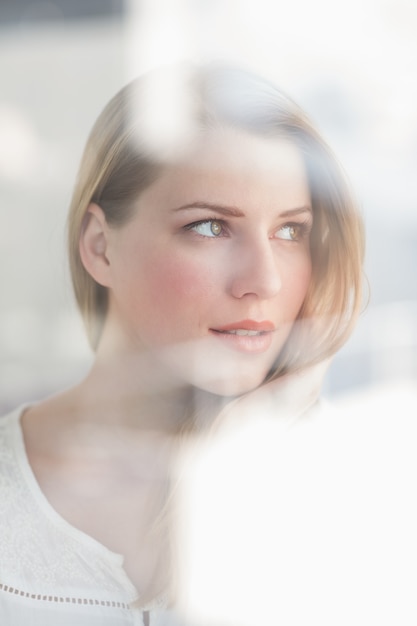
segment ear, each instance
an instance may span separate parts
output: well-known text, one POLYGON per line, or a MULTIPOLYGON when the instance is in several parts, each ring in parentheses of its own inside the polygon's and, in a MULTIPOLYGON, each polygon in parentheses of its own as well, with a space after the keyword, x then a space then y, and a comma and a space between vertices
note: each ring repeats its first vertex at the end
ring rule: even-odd
POLYGON ((96 282, 103 286, 110 286, 110 264, 106 255, 108 240, 109 227, 104 212, 97 204, 91 203, 88 208, 84 218, 83 226, 80 237, 79 248, 81 260, 86 270, 96 282))

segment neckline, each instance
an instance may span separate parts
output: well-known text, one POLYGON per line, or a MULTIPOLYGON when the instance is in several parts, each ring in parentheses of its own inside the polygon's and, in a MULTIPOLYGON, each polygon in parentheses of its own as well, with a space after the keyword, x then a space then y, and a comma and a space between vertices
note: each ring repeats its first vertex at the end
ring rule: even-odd
POLYGON ((13 424, 13 434, 14 446, 16 453, 17 462, 28 487, 33 497, 43 513, 55 526, 78 543, 94 550, 99 557, 112 564, 117 570, 117 575, 124 588, 126 589, 132 602, 136 602, 139 598, 138 591, 124 569, 124 556, 111 550, 95 538, 74 526, 70 523, 56 511, 44 494, 31 467, 27 453, 21 421, 22 415, 31 405, 25 404, 16 409, 10 416, 13 424))

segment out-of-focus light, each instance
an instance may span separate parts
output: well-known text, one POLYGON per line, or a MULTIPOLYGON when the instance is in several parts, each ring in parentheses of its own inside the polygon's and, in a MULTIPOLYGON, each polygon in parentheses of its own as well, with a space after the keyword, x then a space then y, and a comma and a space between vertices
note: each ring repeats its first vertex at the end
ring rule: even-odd
POLYGON ((176 67, 168 70, 159 70, 150 76, 132 102, 132 114, 136 122, 139 150, 144 148, 158 158, 165 159, 172 159, 185 149, 193 137, 195 130, 189 121, 193 119, 192 110, 194 105, 189 89, 186 88, 187 68, 176 67))
POLYGON ((184 466, 179 483, 182 490, 181 513, 178 536, 180 555, 180 607, 191 623, 197 626, 251 626, 258 624, 299 626, 310 623, 332 626, 336 624, 361 623, 408 623, 416 617, 414 597, 416 579, 413 565, 417 556, 416 524, 417 514, 413 498, 417 465, 415 452, 417 392, 411 385, 383 386, 347 398, 335 405, 325 405, 321 411, 283 429, 278 413, 254 415, 252 423, 211 441, 191 453, 184 466))
POLYGON ((195 52, 193 41, 195 30, 192 21, 192 13, 188 4, 185 0, 178 0, 174 2, 167 0, 144 0, 140 2, 129 0, 126 6, 126 24, 127 72, 129 78, 153 68, 192 58, 195 52))
POLYGON ((0 147, 0 176, 11 181, 15 181, 26 180, 31 174, 35 165, 39 146, 38 138, 33 127, 25 116, 20 113, 17 109, 4 104, 0 106, 0 134, 1 138, 0 147))

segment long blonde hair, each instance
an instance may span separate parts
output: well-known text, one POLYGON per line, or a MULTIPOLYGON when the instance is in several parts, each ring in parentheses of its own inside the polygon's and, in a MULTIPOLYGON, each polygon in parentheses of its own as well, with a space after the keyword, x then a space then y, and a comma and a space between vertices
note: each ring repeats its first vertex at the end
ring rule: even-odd
MULTIPOLYGON (((274 378, 313 364, 331 356, 348 338, 360 310, 364 241, 362 221, 345 176, 335 157, 299 107, 279 89, 264 79, 241 70, 216 65, 202 68, 192 68, 180 74, 179 88, 189 96, 187 113, 191 128, 199 130, 225 125, 268 137, 283 137, 292 141, 299 149, 304 159, 309 182, 315 223, 311 235, 312 276, 310 287, 293 329, 268 378, 274 378)), ((132 214, 137 196, 157 178, 167 161, 166 156, 156 153, 145 139, 144 103, 149 96, 149 85, 154 84, 154 74, 150 73, 128 84, 112 98, 96 121, 86 145, 73 195, 68 218, 68 233, 70 266, 76 299, 85 322, 90 343, 93 349, 97 347, 107 308, 107 290, 93 280, 82 264, 79 252, 79 240, 88 206, 92 201, 101 206, 109 224, 116 227, 127 222, 132 214)), ((168 100, 172 94, 163 92, 164 81, 172 86, 172 70, 159 74, 159 96, 168 100)), ((175 116, 180 112, 174 108, 163 113, 174 116, 171 125, 175 127, 175 116)))

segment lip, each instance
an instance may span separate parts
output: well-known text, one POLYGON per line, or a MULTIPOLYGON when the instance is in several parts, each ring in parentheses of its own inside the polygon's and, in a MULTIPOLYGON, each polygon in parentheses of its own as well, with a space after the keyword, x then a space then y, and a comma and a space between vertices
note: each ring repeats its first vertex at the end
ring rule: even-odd
POLYGON ((229 331, 242 329, 243 330, 263 332, 269 332, 275 330, 275 326, 271 321, 267 320, 262 321, 258 321, 246 319, 227 325, 213 329, 212 330, 219 332, 225 332, 229 331))
POLYGON ((227 347, 239 352, 257 354, 265 352, 270 348, 273 340, 273 334, 276 329, 273 323, 268 321, 241 320, 241 321, 216 328, 210 329, 210 333, 221 341, 227 347), (238 331, 240 330, 256 333, 258 334, 237 334, 229 331, 238 331))

